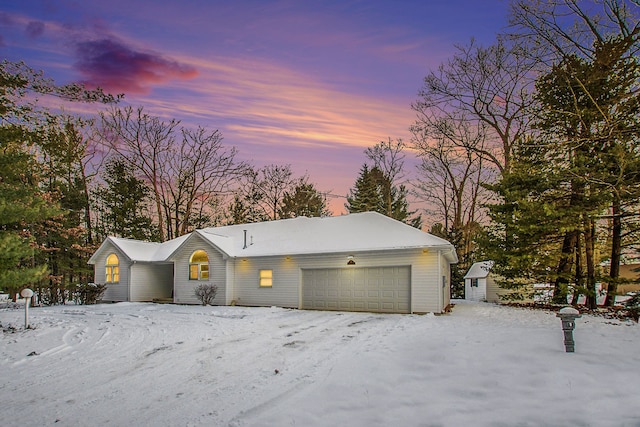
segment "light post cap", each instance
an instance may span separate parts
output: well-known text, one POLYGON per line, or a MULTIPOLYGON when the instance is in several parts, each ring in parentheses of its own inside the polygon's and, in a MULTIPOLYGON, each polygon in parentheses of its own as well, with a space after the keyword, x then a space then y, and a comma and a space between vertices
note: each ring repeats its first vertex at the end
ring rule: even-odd
POLYGON ((34 292, 30 288, 26 288, 22 290, 20 294, 23 298, 30 298, 33 296, 34 292))
POLYGON ((570 315, 578 315, 580 314, 578 310, 572 307, 565 307, 559 310, 560 315, 561 314, 570 315))

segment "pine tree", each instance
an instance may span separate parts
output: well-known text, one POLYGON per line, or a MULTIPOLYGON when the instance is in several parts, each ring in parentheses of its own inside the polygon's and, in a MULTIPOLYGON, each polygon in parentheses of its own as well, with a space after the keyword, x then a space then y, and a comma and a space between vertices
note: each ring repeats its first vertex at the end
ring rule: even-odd
POLYGON ((157 226, 152 223, 148 210, 148 206, 151 202, 151 191, 144 181, 137 178, 122 159, 116 157, 107 161, 102 176, 105 184, 97 188, 94 193, 100 207, 102 227, 104 234, 141 240, 154 241, 159 241, 159 234, 157 226))
POLYGON ((38 165, 33 156, 28 153, 21 144, 14 142, 19 138, 27 136, 14 126, 2 126, 0 132, 0 288, 14 295, 21 287, 42 279, 47 274, 47 266, 35 263, 37 248, 31 232, 31 225, 59 213, 47 194, 43 193, 39 187, 38 165))
MULTIPOLYGON (((57 117, 38 103, 39 97, 60 98, 73 102, 116 102, 118 98, 103 93, 99 90, 88 90, 77 84, 59 86, 24 64, 4 61, 0 64, 0 287, 6 287, 12 294, 22 286, 35 283, 48 275, 47 251, 75 250, 80 245, 46 247, 42 240, 37 242, 38 231, 54 225, 63 234, 65 226, 59 222, 65 212, 60 209, 60 197, 64 195, 52 186, 47 174, 49 165, 44 163, 47 141, 53 124, 58 123, 57 117)), ((74 179, 68 179, 69 187, 77 185, 74 179)), ((75 202, 75 195, 68 200, 72 206, 75 202)), ((67 197, 73 194, 70 188, 67 197)))
POLYGON ((404 185, 394 186, 390 178, 386 176, 378 167, 369 168, 368 164, 364 164, 360 170, 360 174, 349 194, 345 206, 349 213, 354 213, 371 211, 380 213, 418 228, 422 227, 422 221, 420 216, 414 217, 415 211, 409 211, 407 197, 408 191, 404 185))
POLYGON ((330 214, 327 208, 325 199, 312 183, 308 183, 304 176, 295 186, 292 191, 286 191, 283 196, 282 204, 279 216, 281 218, 292 218, 300 216, 311 217, 316 217, 329 216, 330 214))

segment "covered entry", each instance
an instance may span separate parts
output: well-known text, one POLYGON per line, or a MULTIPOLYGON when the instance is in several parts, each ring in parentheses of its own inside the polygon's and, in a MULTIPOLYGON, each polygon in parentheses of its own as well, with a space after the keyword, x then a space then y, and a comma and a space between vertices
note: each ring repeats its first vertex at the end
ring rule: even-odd
POLYGON ((302 309, 308 309, 379 312, 392 313, 409 313, 411 308, 410 301, 410 266, 398 267, 339 268, 331 269, 302 269, 302 309))

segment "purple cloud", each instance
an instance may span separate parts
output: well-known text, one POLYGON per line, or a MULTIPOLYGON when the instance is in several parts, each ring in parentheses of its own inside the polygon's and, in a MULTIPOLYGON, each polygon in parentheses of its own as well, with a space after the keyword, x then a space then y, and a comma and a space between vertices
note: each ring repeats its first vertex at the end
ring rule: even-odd
POLYGON ((172 79, 189 79, 194 77, 198 74, 197 70, 193 67, 170 60, 156 54, 137 51, 113 39, 103 39, 101 40, 78 42, 76 51, 78 58, 75 67, 84 77, 84 83, 88 86, 98 86, 109 92, 120 92, 136 94, 145 94, 149 92, 152 85, 159 84, 172 79))
POLYGON ((45 26, 43 22, 39 21, 32 21, 27 24, 25 31, 26 35, 31 39, 33 39, 43 35, 45 28, 45 26))

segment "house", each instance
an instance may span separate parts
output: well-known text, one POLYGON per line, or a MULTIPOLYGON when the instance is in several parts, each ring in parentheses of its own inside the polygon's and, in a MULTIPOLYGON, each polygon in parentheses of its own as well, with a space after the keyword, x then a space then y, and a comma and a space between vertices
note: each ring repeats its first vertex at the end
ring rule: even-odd
POLYGON ((628 293, 639 292, 640 290, 640 260, 636 259, 631 260, 625 260, 621 263, 619 276, 623 283, 618 286, 617 293, 620 295, 624 295, 628 293))
POLYGON ((490 273, 494 264, 492 261, 475 262, 464 276, 465 284, 465 300, 477 301, 500 302, 499 293, 500 289, 493 278, 490 273))
POLYGON ((89 261, 95 268, 95 282, 109 285, 103 299, 111 301, 149 301, 159 298, 172 298, 173 302, 183 304, 199 304, 194 292, 196 285, 211 282, 219 287, 214 303, 220 305, 273 306, 309 309, 403 313, 444 312, 450 304, 450 264, 458 262, 455 249, 449 242, 378 213, 368 212, 334 217, 314 218, 299 217, 292 219, 202 229, 164 243, 151 243, 112 237, 106 239, 89 261))

